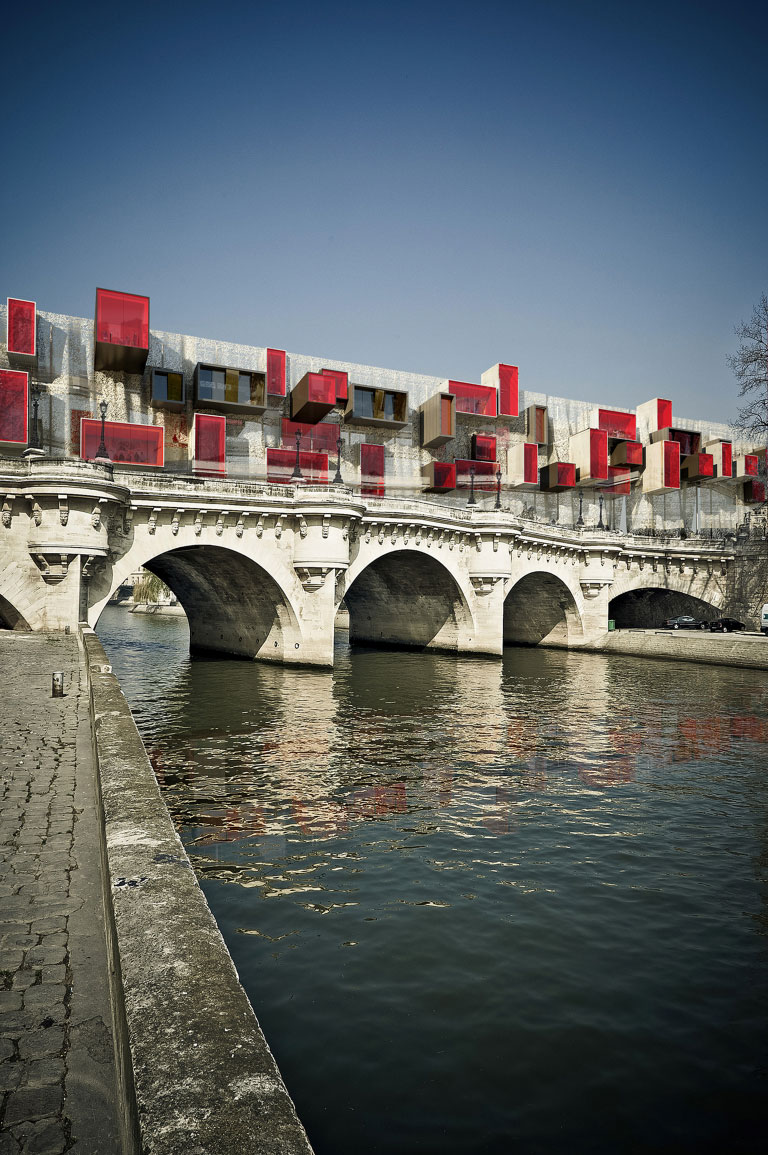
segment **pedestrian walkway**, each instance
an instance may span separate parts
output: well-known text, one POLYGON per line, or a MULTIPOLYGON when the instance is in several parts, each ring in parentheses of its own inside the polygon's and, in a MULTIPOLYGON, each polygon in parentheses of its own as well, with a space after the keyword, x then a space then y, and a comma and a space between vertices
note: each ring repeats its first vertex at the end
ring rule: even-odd
POLYGON ((0 632, 0 700, 4 709, 0 737, 0 1155, 55 1155, 71 1149, 78 1155, 120 1153, 114 1056, 101 883, 100 846, 86 684, 77 639, 69 635, 0 632), (52 672, 63 670, 65 697, 51 697, 52 672))

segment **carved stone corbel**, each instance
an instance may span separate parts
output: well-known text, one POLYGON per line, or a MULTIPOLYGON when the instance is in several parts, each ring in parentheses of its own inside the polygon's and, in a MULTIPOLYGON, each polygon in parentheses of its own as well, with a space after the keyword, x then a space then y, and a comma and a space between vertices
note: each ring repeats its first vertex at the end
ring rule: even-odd
POLYGON ((320 589, 324 585, 326 577, 331 567, 325 566, 301 566, 295 568, 300 581, 306 592, 315 592, 320 589))
POLYGON ((68 494, 59 494, 58 499, 60 523, 63 526, 67 526, 69 515, 68 494))
POLYGON ((101 526, 101 505, 98 501, 94 506, 91 515, 91 524, 94 529, 99 529, 101 526))
POLYGON ((122 531, 124 536, 129 536, 132 530, 134 516, 136 511, 137 506, 129 506, 124 509, 123 514, 123 524, 122 531))
POLYGON ((500 540, 500 533, 495 533, 493 539, 493 552, 498 552, 500 540))
POLYGON ((215 527, 215 532, 217 536, 222 536, 226 518, 229 514, 229 510, 221 510, 218 515, 215 527))
POLYGON ((299 533, 301 538, 306 538, 308 531, 308 526, 305 518, 301 515, 297 515, 297 520, 299 533))
POLYGON ((202 531, 205 512, 205 510, 200 509, 197 513, 194 523, 194 532, 196 536, 200 536, 202 531))
POLYGON ((153 507, 150 513, 148 521, 148 532, 150 535, 154 535, 157 524, 158 516, 161 512, 161 507, 153 507))
POLYGON ((281 538, 286 515, 282 514, 275 517, 275 523, 274 530, 275 538, 279 540, 281 538))
POLYGON ((183 509, 176 509, 172 517, 171 524, 171 531, 174 536, 178 534, 183 513, 183 509))
POLYGON ((322 518, 322 538, 327 539, 329 535, 329 531, 331 519, 331 514, 324 514, 322 518))
POLYGON ((242 538, 245 526, 245 520, 249 515, 248 511, 240 511, 235 528, 235 533, 238 538, 242 538))
POLYGON ((259 539, 262 536, 264 527, 263 522, 263 514, 259 514, 257 522, 255 529, 256 535, 259 539))
POLYGON ((12 521, 12 507, 15 495, 7 494, 3 503, 2 510, 2 523, 5 528, 10 528, 12 521))

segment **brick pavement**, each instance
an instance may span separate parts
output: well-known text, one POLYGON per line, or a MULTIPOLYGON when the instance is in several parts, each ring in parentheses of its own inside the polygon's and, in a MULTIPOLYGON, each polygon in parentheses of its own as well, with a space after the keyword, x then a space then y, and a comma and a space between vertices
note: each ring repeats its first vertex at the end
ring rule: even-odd
POLYGON ((85 678, 76 637, 59 634, 28 634, 0 631, 0 698, 3 714, 0 736, 0 1155, 54 1155, 71 1150, 80 1154, 121 1152, 104 928, 95 786, 85 678), (51 673, 64 670, 65 697, 51 698, 51 673))

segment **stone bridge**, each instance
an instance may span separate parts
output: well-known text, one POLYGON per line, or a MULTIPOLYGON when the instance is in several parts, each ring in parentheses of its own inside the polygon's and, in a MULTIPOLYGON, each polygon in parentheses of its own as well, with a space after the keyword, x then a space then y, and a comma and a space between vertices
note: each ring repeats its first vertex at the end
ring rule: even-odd
POLYGON ((711 614, 728 609, 729 576, 734 566, 733 546, 693 539, 670 542, 587 529, 575 530, 525 520, 504 511, 440 506, 425 500, 359 497, 340 486, 276 486, 177 476, 75 461, 44 459, 0 464, 0 623, 12 629, 64 629, 82 621, 94 627, 107 602, 128 575, 144 565, 169 585, 188 614, 191 647, 283 663, 333 664, 335 618, 343 600, 348 608, 352 642, 434 648, 468 654, 501 655, 505 644, 538 644, 599 649, 617 608, 641 604, 646 590, 664 610, 657 617, 706 604, 711 614))

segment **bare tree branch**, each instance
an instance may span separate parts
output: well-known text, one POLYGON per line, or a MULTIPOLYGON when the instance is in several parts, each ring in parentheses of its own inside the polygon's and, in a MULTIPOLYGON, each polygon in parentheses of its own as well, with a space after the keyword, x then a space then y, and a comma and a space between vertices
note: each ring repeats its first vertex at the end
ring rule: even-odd
POLYGON ((736 326, 734 331, 741 343, 733 355, 728 356, 727 361, 739 385, 739 397, 748 398, 739 411, 734 424, 738 430, 750 436, 759 437, 765 443, 768 439, 768 296, 763 293, 749 320, 736 326))

